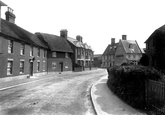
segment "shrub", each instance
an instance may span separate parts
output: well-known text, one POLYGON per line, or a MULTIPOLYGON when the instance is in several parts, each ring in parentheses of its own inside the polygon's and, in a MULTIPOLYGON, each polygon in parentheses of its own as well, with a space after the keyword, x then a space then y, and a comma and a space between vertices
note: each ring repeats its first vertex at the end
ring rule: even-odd
POLYGON ((150 79, 158 81, 162 79, 162 74, 158 71, 153 68, 146 67, 142 66, 138 66, 132 65, 130 66, 116 66, 112 68, 108 68, 107 70, 109 74, 108 79, 109 77, 107 84, 110 89, 117 95, 126 102, 132 106, 139 109, 143 109, 146 107, 145 102, 145 80, 150 79))

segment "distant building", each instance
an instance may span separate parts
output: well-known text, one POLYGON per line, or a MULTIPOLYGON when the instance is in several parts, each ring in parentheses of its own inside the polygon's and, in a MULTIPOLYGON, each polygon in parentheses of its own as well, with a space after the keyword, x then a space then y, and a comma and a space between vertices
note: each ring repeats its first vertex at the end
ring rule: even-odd
POLYGON ((146 53, 149 59, 149 66, 154 67, 161 70, 165 70, 165 25, 162 26, 154 31, 146 41, 145 40, 146 46, 146 53))
POLYGON ((116 50, 115 57, 115 65, 120 65, 124 63, 134 64, 137 65, 142 55, 141 49, 140 48, 136 40, 127 40, 126 35, 122 35, 122 40, 119 41, 118 46, 116 50))
MULTIPOLYGON (((49 69, 46 71, 51 72, 59 72, 68 71, 72 71, 72 65, 71 56, 73 53, 73 52, 66 38, 63 37, 65 36, 58 36, 50 34, 42 33, 36 33, 36 34, 45 45, 49 48, 47 52, 47 61, 48 65, 47 69, 49 69)), ((62 35, 62 32, 68 31, 66 30, 61 30, 61 34, 59 35, 62 35)))
POLYGON ((72 58, 73 66, 73 71, 77 66, 81 66, 83 68, 81 69, 86 68, 91 68, 93 65, 93 53, 92 48, 85 43, 83 43, 83 39, 82 36, 78 35, 77 34, 76 39, 69 37, 67 37, 67 39, 74 53, 71 58, 72 58))
POLYGON ((102 60, 101 56, 103 55, 101 54, 95 54, 94 57, 93 66, 99 68, 101 68, 102 60))
MULTIPOLYGON (((7 9, 9 10, 5 13, 6 15, 6 20, 0 19, 1 20, 0 27, 0 78, 5 78, 3 77, 10 78, 14 76, 18 76, 19 78, 36 75, 46 74, 47 68, 47 46, 40 41, 36 35, 31 33, 24 29, 20 27, 15 24, 15 15, 13 14, 13 10, 10 8, 7 9)), ((2 5, 1 2, 0 5, 2 5)))
POLYGON ((102 62, 101 67, 106 68, 110 67, 115 65, 115 55, 118 44, 119 43, 115 43, 115 38, 111 38, 111 44, 109 44, 102 55, 102 62))

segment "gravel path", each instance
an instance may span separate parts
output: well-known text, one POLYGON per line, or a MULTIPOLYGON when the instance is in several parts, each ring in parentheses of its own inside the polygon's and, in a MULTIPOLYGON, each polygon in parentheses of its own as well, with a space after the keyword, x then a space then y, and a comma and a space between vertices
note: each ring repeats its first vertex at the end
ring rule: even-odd
POLYGON ((9 93, 5 95, 0 96, 0 115, 94 115, 94 113, 91 102, 90 97, 90 89, 91 85, 95 82, 102 76, 106 74, 106 70, 91 70, 93 71, 89 71, 78 73, 73 73, 65 75, 61 75, 59 76, 61 80, 55 83, 56 79, 52 79, 35 87, 33 87, 27 90, 14 90, 9 93))

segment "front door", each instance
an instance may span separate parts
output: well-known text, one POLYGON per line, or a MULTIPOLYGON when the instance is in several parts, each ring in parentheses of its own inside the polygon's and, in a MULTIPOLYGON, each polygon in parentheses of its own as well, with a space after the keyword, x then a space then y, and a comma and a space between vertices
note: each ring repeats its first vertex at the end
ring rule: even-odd
POLYGON ((60 64, 60 69, 62 73, 63 71, 63 62, 58 63, 60 64))
POLYGON ((29 71, 30 69, 29 74, 31 76, 33 76, 33 62, 28 62, 30 63, 29 66, 29 71))

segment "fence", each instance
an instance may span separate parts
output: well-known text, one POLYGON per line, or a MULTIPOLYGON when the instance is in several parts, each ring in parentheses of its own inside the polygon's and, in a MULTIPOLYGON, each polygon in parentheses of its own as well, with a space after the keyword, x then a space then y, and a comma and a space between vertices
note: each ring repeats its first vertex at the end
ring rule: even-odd
POLYGON ((165 85, 164 83, 151 80, 147 80, 146 83, 146 104, 147 104, 149 108, 153 108, 154 109, 158 112, 160 112, 164 114, 165 114, 165 85))

